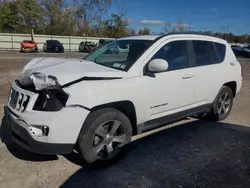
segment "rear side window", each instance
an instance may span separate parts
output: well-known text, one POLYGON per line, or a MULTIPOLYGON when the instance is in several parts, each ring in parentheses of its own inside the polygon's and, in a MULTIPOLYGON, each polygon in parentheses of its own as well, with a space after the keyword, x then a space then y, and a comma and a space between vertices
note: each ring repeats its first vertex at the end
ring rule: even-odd
POLYGON ((208 41, 193 41, 193 47, 194 49, 196 66, 203 66, 208 65, 222 63, 220 62, 224 61, 225 55, 225 48, 226 48, 224 44, 217 43, 208 41))
POLYGON ((193 41, 193 49, 194 47, 195 58, 196 66, 203 66, 211 64, 210 55, 209 46, 207 41, 193 41))
POLYGON ((218 43, 214 43, 219 56, 219 62, 223 62, 225 58, 226 48, 227 47, 223 44, 218 43))

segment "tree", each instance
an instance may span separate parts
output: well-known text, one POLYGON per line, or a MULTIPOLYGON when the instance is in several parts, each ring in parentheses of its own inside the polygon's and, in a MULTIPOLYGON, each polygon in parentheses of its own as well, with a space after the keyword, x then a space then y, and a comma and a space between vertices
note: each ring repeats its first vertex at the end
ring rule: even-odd
POLYGON ((22 32, 26 33, 30 32, 32 28, 33 28, 35 32, 44 32, 44 28, 43 11, 42 7, 40 5, 37 0, 16 0, 18 11, 19 23, 19 27, 22 28, 22 32))
POLYGON ((75 35, 76 33, 76 22, 74 18, 75 12, 75 11, 74 7, 64 7, 64 11, 61 14, 60 22, 61 30, 61 35, 75 35))
POLYGON ((168 34, 166 33, 177 32, 182 32, 186 31, 189 27, 190 26, 186 24, 182 24, 184 23, 180 20, 177 20, 176 23, 166 23, 163 29, 164 29, 164 33, 168 34))
POLYGON ((45 30, 47 34, 60 34, 62 30, 62 29, 66 29, 61 27, 61 20, 63 12, 64 6, 63 0, 42 0, 42 3, 41 3, 43 10, 45 14, 44 13, 45 24, 46 22, 45 30))
POLYGON ((130 29, 129 33, 130 33, 131 36, 137 35, 137 33, 135 29, 130 29))
POLYGON ((250 44, 250 36, 249 34, 246 42, 249 44, 250 44))
POLYGON ((100 20, 101 16, 102 16, 106 13, 109 6, 110 6, 111 0, 73 0, 76 10, 75 19, 77 24, 77 28, 80 33, 84 33, 88 35, 90 27, 95 24, 96 21, 100 20))
POLYGON ((163 29, 165 34, 172 32, 171 25, 170 23, 166 23, 163 29))
POLYGON ((213 35, 213 32, 211 31, 205 31, 204 34, 209 35, 213 35))
POLYGON ((110 19, 104 21, 104 35, 108 37, 117 38, 129 35, 129 30, 127 29, 128 23, 127 24, 127 19, 125 19, 123 15, 116 14, 112 14, 110 19))
POLYGON ((17 3, 14 1, 5 1, 0 3, 0 13, 1 11, 0 18, 0 32, 7 32, 9 33, 14 32, 18 32, 20 31, 18 25, 19 22, 18 11, 17 3))
POLYGON ((144 28, 138 31, 138 35, 147 35, 151 33, 150 29, 148 28, 144 28))
POLYGON ((173 32, 182 32, 187 31, 185 30, 189 27, 185 24, 182 24, 184 23, 180 20, 177 20, 177 22, 172 24, 173 32))

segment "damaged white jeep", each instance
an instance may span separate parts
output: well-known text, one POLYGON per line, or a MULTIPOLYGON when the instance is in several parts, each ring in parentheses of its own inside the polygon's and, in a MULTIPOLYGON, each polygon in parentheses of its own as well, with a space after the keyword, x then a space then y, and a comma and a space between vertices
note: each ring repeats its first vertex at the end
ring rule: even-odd
POLYGON ((33 152, 43 154, 65 154, 76 151, 86 163, 91 164, 103 163, 109 164, 119 158, 122 150, 126 144, 130 142, 133 135, 174 122, 193 115, 201 115, 213 120, 218 121, 225 119, 230 113, 233 103, 233 99, 240 90, 242 84, 241 67, 226 41, 213 37, 195 34, 182 33, 159 36, 137 36, 118 39, 98 49, 81 60, 62 58, 36 58, 30 61, 24 68, 19 77, 12 85, 8 104, 5 108, 5 113, 12 131, 13 139, 24 148, 33 152), (118 48, 127 48, 127 51, 117 51, 118 48))

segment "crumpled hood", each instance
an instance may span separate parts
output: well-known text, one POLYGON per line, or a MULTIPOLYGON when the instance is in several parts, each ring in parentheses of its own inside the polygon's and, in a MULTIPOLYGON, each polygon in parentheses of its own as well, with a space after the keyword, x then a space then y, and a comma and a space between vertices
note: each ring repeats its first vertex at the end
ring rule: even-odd
POLYGON ((95 63, 83 60, 76 59, 70 58, 60 58, 44 57, 39 58, 35 58, 30 61, 24 68, 19 77, 19 80, 26 85, 30 82, 29 76, 34 72, 39 72, 44 74, 48 76, 49 75, 55 76, 57 78, 60 85, 63 85, 76 80, 84 77, 113 78, 121 78, 125 76, 126 72, 99 65, 95 63))

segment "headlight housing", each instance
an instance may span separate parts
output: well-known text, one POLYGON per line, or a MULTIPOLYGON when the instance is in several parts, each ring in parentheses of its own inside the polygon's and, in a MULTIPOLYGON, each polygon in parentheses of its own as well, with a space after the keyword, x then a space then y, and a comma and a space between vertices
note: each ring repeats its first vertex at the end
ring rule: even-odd
POLYGON ((48 89, 58 89, 60 88, 60 84, 58 82, 56 77, 54 76, 49 75, 47 76, 43 74, 38 72, 35 72, 31 74, 29 78, 31 79, 35 87, 35 89, 39 91, 39 90, 48 89))
POLYGON ((37 99, 33 108, 33 110, 44 111, 58 111, 65 107, 66 103, 68 99, 68 95, 61 89, 58 89, 54 90, 45 90, 39 91, 39 95, 37 99))
POLYGON ((37 99, 33 108, 33 110, 46 111, 58 111, 65 107, 66 103, 68 99, 68 94, 63 91, 60 84, 58 82, 56 77, 54 76, 49 75, 47 76, 43 74, 38 72, 33 72, 35 73, 32 73, 30 77, 29 77, 32 81, 35 88, 39 94, 38 98, 37 99))

